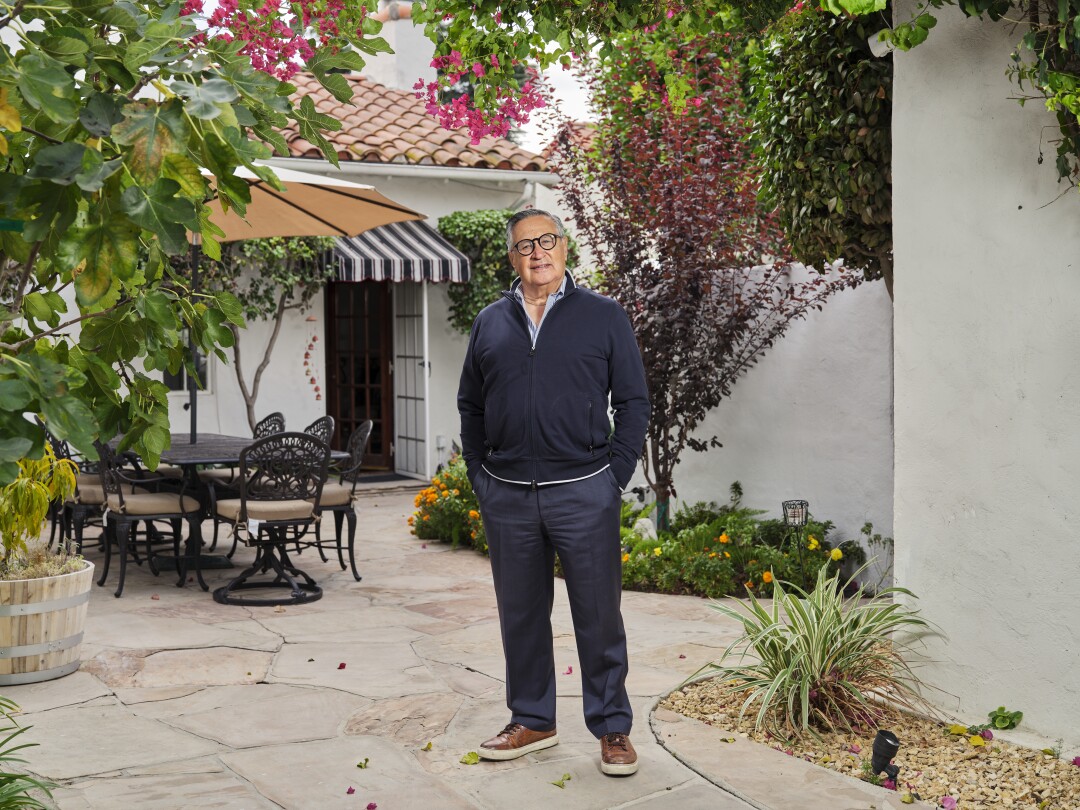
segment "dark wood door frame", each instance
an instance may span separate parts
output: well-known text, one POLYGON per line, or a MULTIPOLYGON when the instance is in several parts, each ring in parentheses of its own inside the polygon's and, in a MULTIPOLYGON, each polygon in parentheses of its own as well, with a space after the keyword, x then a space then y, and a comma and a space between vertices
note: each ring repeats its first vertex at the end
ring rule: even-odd
POLYGON ((335 434, 339 449, 344 449, 356 425, 369 417, 375 423, 364 460, 364 467, 393 470, 394 394, 392 377, 393 323, 390 282, 361 282, 332 282, 327 285, 325 297, 327 412, 334 417, 338 427, 335 434))

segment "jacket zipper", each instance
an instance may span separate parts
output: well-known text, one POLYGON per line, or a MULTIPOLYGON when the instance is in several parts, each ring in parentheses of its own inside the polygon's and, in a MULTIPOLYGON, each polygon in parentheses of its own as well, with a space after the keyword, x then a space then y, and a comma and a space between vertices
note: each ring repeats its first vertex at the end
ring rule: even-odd
MULTIPOLYGON (((537 454, 535 448, 535 434, 532 413, 536 346, 538 339, 538 332, 534 339, 528 323, 529 316, 522 305, 512 293, 502 293, 512 301, 514 307, 520 312, 526 335, 530 340, 529 361, 529 375, 527 409, 526 417, 529 427, 529 436, 533 470, 530 488, 534 491, 538 489, 537 474, 537 454)), ((546 310, 544 320, 549 319, 552 311, 567 293, 564 293, 563 297, 551 304, 551 308, 546 310)))

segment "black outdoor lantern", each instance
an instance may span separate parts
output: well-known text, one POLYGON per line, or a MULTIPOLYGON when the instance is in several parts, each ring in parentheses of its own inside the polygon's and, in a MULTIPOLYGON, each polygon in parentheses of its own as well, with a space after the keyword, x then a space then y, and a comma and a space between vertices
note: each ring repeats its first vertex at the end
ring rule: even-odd
POLYGON ((782 506, 785 524, 790 527, 795 528, 801 528, 806 526, 808 518, 808 502, 804 500, 787 500, 782 502, 782 506))
POLYGON ((879 730, 874 740, 872 748, 871 769, 875 775, 883 772, 891 779, 896 780, 900 768, 890 762, 895 757, 900 746, 898 738, 891 731, 879 730))

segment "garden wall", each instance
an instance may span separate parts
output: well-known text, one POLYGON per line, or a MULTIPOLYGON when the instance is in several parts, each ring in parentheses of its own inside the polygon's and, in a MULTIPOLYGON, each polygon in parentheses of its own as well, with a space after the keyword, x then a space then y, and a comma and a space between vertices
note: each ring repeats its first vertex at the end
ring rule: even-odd
MULTIPOLYGON (((702 440, 716 434, 725 447, 704 454, 686 451, 675 475, 679 501, 727 500, 730 483, 740 480, 746 505, 768 510, 770 517, 780 517, 782 499, 805 498, 815 518, 835 521, 837 539, 859 539, 861 526, 870 520, 877 531, 889 536, 892 529, 892 439, 891 304, 882 281, 838 294, 823 309, 798 322, 736 385, 730 398, 711 413, 697 434, 702 440)), ((795 273, 804 277, 809 271, 797 266, 795 273)))
MULTIPOLYGON (((943 691, 930 696, 968 721, 986 721, 986 712, 1002 704, 1025 712, 1021 728, 1080 747, 1080 629, 1075 618, 1080 588, 1080 552, 1074 523, 1080 511, 1080 369, 1080 322, 1075 313, 1080 294, 1080 195, 1057 184, 1053 165, 1056 124, 1036 100, 1022 109, 1013 99, 1019 90, 1004 77, 1011 46, 1022 33, 1011 26, 965 20, 954 8, 945 8, 927 42, 908 54, 895 55, 894 158, 895 282, 895 517, 897 581, 917 594, 924 613, 949 636, 933 643, 923 677, 943 691), (1037 164, 1041 142, 1047 161, 1037 164)), ((900 2, 896 19, 908 19, 915 3, 900 2)))

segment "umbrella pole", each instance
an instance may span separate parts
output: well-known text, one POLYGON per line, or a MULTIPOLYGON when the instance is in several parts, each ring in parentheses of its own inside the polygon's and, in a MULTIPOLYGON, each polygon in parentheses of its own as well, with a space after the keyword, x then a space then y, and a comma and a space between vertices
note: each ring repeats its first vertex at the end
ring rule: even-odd
MULTIPOLYGON (((190 444, 196 444, 197 432, 197 380, 195 374, 188 373, 187 377, 189 398, 190 424, 190 444)), ((199 279, 199 266, 201 250, 200 241, 197 236, 190 246, 190 259, 192 270, 192 296, 198 291, 199 279)), ((197 369, 193 331, 188 329, 188 347, 192 360, 193 367, 197 369)))

